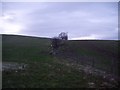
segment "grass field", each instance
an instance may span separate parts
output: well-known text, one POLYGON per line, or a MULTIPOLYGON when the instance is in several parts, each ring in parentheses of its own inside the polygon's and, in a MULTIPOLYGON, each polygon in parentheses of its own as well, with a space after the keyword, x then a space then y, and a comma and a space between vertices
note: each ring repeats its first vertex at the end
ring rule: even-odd
POLYGON ((113 82, 109 82, 102 78, 102 77, 91 74, 86 74, 84 71, 80 70, 81 66, 80 65, 87 67, 88 65, 93 67, 94 68, 102 70, 109 74, 109 73, 118 76, 118 41, 112 40, 92 40, 86 41, 88 40, 76 41, 65 41, 65 45, 60 47, 57 55, 53 56, 49 54, 50 50, 50 38, 43 38, 33 37, 14 35, 2 35, 2 62, 5 63, 22 63, 27 64, 26 68, 23 70, 15 70, 3 71, 2 82, 2 87, 5 88, 57 88, 79 88, 83 87, 85 88, 94 87, 98 88, 103 87, 117 87, 117 84, 113 82))

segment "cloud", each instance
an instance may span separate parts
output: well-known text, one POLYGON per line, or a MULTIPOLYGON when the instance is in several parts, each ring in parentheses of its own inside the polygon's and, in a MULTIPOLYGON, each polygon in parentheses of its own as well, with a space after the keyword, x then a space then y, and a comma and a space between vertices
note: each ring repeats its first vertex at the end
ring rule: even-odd
POLYGON ((23 26, 19 23, 18 23, 15 21, 13 20, 15 20, 13 16, 11 15, 3 15, 5 16, 0 16, 0 33, 9 34, 20 34, 18 33, 22 30, 23 26))
POLYGON ((102 2, 104 3, 96 2, 97 3, 91 2, 85 2, 87 3, 81 2, 77 3, 75 2, 69 3, 71 2, 52 3, 46 2, 48 3, 42 3, 44 2, 38 3, 33 3, 35 2, 29 3, 7 3, 7 2, 3 4, 4 12, 3 11, 4 17, 1 18, 3 18, 3 22, 7 24, 9 28, 10 32, 6 30, 9 29, 4 26, 1 27, 5 29, 1 32, 4 33, 12 33, 15 29, 17 32, 17 34, 22 34, 34 36, 38 36, 51 37, 55 36, 61 32, 68 32, 69 36, 69 39, 94 39, 117 39, 117 30, 114 28, 118 27, 118 10, 117 3, 112 2, 110 3, 102 2), (19 30, 17 29, 18 27, 19 29, 19 30), (14 26, 14 30, 13 28, 14 26))
POLYGON ((94 40, 99 38, 101 38, 97 35, 92 34, 92 35, 81 37, 71 38, 71 40, 90 40, 94 39, 94 40))

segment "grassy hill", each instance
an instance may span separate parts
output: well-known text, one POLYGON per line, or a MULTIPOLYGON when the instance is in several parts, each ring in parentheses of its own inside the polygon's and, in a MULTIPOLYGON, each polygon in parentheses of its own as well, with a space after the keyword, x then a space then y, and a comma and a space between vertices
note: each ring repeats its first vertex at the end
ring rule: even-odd
MULTIPOLYGON (((93 82, 95 84, 94 87, 102 87, 101 84, 105 83, 105 79, 102 78, 91 74, 87 75, 83 70, 81 71, 82 66, 79 65, 81 65, 86 66, 84 67, 90 66, 94 68, 102 70, 109 74, 109 73, 118 76, 118 47, 118 41, 112 40, 85 40, 73 41, 71 40, 65 41, 65 45, 60 47, 58 51, 57 55, 54 56, 49 54, 50 50, 51 50, 50 45, 50 38, 28 37, 30 36, 9 35, 2 35, 2 59, 3 63, 23 63, 27 64, 27 67, 23 70, 15 70, 3 71, 3 84, 2 82, 3 88, 9 87, 12 88, 20 87, 21 88, 28 88, 26 87, 35 88, 44 88, 51 87, 49 88, 61 87, 65 88, 76 87, 90 87, 89 83, 93 82)), ((112 87, 110 86, 116 87, 116 86, 115 82, 114 84, 110 82, 106 85, 103 86, 106 87, 112 87)))
POLYGON ((50 42, 49 39, 45 38, 41 38, 31 37, 24 36, 10 35, 4 35, 2 36, 3 44, 2 42, 3 48, 3 62, 4 60, 7 61, 12 61, 10 60, 15 61, 13 60, 20 62, 27 60, 28 61, 33 60, 37 60, 41 59, 41 57, 45 58, 43 57, 47 55, 43 55, 47 53, 48 54, 50 42))

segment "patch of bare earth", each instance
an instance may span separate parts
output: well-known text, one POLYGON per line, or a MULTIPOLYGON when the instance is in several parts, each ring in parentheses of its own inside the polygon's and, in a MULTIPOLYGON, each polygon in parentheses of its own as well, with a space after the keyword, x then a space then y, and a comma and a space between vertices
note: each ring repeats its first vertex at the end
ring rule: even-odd
POLYGON ((22 63, 10 62, 2 62, 2 71, 16 71, 17 72, 19 70, 25 70, 25 69, 27 65, 27 64, 22 63))

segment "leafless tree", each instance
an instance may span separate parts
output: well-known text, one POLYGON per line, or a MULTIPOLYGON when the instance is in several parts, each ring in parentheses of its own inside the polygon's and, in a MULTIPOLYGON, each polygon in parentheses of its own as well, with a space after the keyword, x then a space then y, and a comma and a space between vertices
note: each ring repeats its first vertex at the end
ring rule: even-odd
POLYGON ((64 45, 64 41, 62 40, 68 40, 68 36, 67 33, 63 32, 61 32, 58 37, 53 37, 51 40, 51 46, 52 50, 51 50, 50 54, 54 54, 54 56, 57 52, 59 47, 63 45, 64 45))
POLYGON ((61 32, 58 37, 63 40, 68 40, 68 36, 67 33, 63 32, 61 32))

